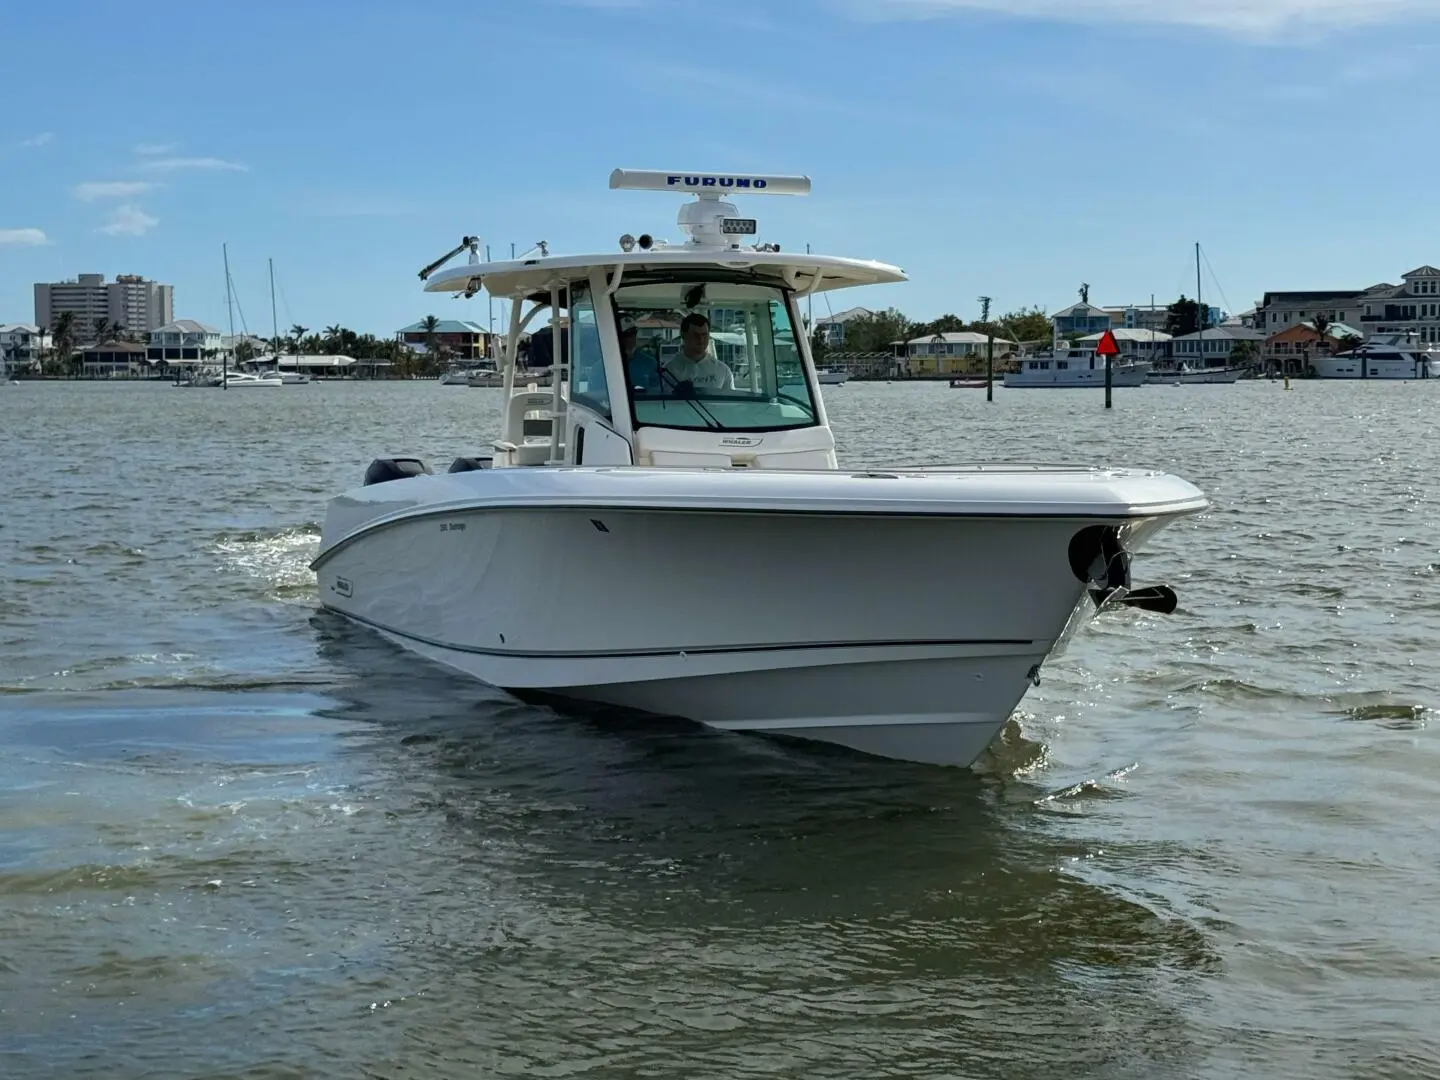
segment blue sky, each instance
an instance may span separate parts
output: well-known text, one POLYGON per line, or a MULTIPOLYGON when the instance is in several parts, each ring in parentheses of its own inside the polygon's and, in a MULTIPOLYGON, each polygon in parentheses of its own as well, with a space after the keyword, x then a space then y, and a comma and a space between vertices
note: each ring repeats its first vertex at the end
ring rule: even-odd
POLYGON ((1428 74, 1440 43, 1440 1, 1426 0, 562 0, 419 5, 373 0, 253 0, 242 6, 154 1, 141 8, 84 0, 65 5, 5 5, 0 38, 49 45, 7 49, 0 93, 0 322, 33 317, 31 283, 87 272, 136 273, 175 284, 177 314, 225 327, 223 241, 249 329, 269 333, 266 258, 275 259, 281 324, 341 324, 383 335, 426 314, 488 319, 487 304, 420 293, 416 271, 467 233, 478 233, 497 257, 545 238, 553 251, 611 250, 622 231, 676 238, 676 196, 607 190, 612 167, 808 173, 810 197, 750 199, 764 240, 899 263, 913 280, 831 297, 833 307, 894 305, 916 318, 978 314, 975 298, 987 292, 1001 311, 1033 303, 1053 311, 1073 301, 1081 280, 1100 304, 1164 301, 1194 289, 1193 242, 1204 245, 1208 296, 1231 311, 1247 308, 1267 289, 1368 286, 1440 257, 1431 186, 1440 152, 1433 122, 1438 94, 1428 74))

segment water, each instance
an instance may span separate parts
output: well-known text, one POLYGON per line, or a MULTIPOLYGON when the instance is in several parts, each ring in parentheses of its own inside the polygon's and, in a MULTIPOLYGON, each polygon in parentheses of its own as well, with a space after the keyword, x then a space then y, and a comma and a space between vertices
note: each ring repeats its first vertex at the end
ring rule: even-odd
MULTIPOLYGON (((913 766, 601 711, 560 713, 524 705, 415 659, 318 611, 308 570, 325 502, 382 453, 417 452, 436 461, 480 450, 493 435, 498 391, 356 382, 247 393, 145 385, 55 384, 0 388, 0 446, 6 466, 0 554, 0 1076, 215 1078, 564 1076, 809 1077, 1407 1077, 1440 1075, 1439 746, 1433 730, 1440 691, 1440 467, 1431 430, 1440 390, 1428 384, 1255 384, 1122 390, 1108 414, 1096 392, 951 390, 942 385, 855 384, 826 391, 847 465, 1019 458, 1158 465, 1204 486, 1215 509, 1164 534, 1136 563, 1138 583, 1170 582, 1182 597, 1176 616, 1116 612, 1089 629, 1028 697, 1000 744, 972 771, 913 766)), ((945 574, 890 552, 897 573, 945 574)))

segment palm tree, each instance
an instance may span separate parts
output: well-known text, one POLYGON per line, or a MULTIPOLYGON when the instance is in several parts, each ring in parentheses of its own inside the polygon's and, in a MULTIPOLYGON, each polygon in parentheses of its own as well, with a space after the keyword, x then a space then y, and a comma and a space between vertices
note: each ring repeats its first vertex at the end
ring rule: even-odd
POLYGON ((323 344, 326 350, 333 353, 339 351, 339 347, 342 339, 343 331, 343 327, 338 324, 334 324, 325 328, 323 344))
POLYGON ((1309 324, 1317 336, 1312 344, 1308 339, 1305 343, 1305 374, 1309 374, 1312 369, 1311 362, 1312 346, 1318 354, 1321 347, 1325 346, 1328 353, 1329 331, 1333 324, 1331 319, 1322 314, 1317 314, 1309 324))
POLYGON ((60 313, 53 321, 51 332, 54 351, 61 366, 68 369, 68 362, 74 346, 75 321, 75 313, 68 311, 60 313))
POLYGON ((93 320, 93 331, 95 344, 99 344, 104 342, 108 333, 110 332, 110 323, 107 318, 101 317, 93 320))
POLYGON ((309 329, 299 324, 293 324, 289 331, 289 336, 286 343, 292 343, 290 351, 297 354, 301 351, 300 342, 309 329))
POLYGON ((439 319, 432 314, 426 316, 422 321, 421 326, 427 354, 433 356, 437 351, 439 319))

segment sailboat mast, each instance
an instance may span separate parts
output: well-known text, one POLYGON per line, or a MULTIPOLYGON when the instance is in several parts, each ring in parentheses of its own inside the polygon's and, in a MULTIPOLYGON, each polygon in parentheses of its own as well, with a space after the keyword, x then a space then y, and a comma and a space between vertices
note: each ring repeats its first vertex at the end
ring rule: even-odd
POLYGON ((1196 301, 1197 309, 1197 327, 1198 331, 1197 350, 1199 357, 1199 367, 1207 366, 1206 359, 1203 354, 1203 337, 1206 320, 1201 295, 1201 262, 1200 245, 1197 241, 1195 245, 1196 263, 1197 293, 1196 301))
MULTIPOLYGON (((228 262, 228 244, 222 243, 222 256, 224 264, 227 300, 227 315, 230 340, 230 349, 234 351, 235 345, 233 314, 233 296, 231 278, 228 262)), ((228 365, 229 353, 222 349, 222 388, 228 388, 228 365)))
POLYGON ((276 312, 273 267, 273 258, 267 259, 269 270, 270 292, 272 311, 272 340, 277 372, 278 372, 280 359, 279 350, 278 323, 276 312))

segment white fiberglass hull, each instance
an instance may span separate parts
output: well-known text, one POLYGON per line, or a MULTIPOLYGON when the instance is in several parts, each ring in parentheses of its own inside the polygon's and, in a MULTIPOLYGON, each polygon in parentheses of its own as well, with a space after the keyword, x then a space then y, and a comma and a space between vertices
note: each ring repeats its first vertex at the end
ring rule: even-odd
POLYGON ((1311 362, 1315 370, 1316 377, 1324 379, 1359 379, 1363 378, 1397 380, 1440 378, 1440 357, 1424 354, 1402 354, 1402 359, 1365 358, 1363 354, 1359 357, 1351 356, 1314 358, 1311 362), (1368 373, 1362 370, 1362 363, 1370 368, 1368 373))
POLYGON ((1206 369, 1202 368, 1176 371, 1150 371, 1147 382, 1158 384, 1181 385, 1193 385, 1232 384, 1238 382, 1244 371, 1240 368, 1222 368, 1206 369))
MULTIPOLYGON (((1093 369, 1089 367, 1012 372, 1004 374, 1004 386, 1008 388, 1103 388, 1105 384, 1105 370, 1102 362, 1093 369)), ((1117 365, 1113 366, 1111 386, 1115 388, 1144 386, 1151 366, 1147 363, 1117 365)))
POLYGON ((1100 523, 1121 525, 1129 548, 1172 517, 1202 508, 1204 497, 1183 481, 1152 474, 1131 480, 1079 470, 1050 472, 1049 498, 1024 509, 995 500, 1015 474, 917 477, 585 468, 483 470, 373 484, 333 501, 315 566, 322 603, 415 651, 501 688, 554 694, 680 716, 725 729, 795 735, 907 760, 967 766, 992 740, 1089 597, 1071 564, 1070 545, 1077 532, 1100 523), (898 572, 895 552, 928 573, 898 572))
POLYGON ((224 386, 228 389, 279 387, 285 385, 281 378, 277 376, 257 376, 246 374, 231 373, 225 380, 224 386))

